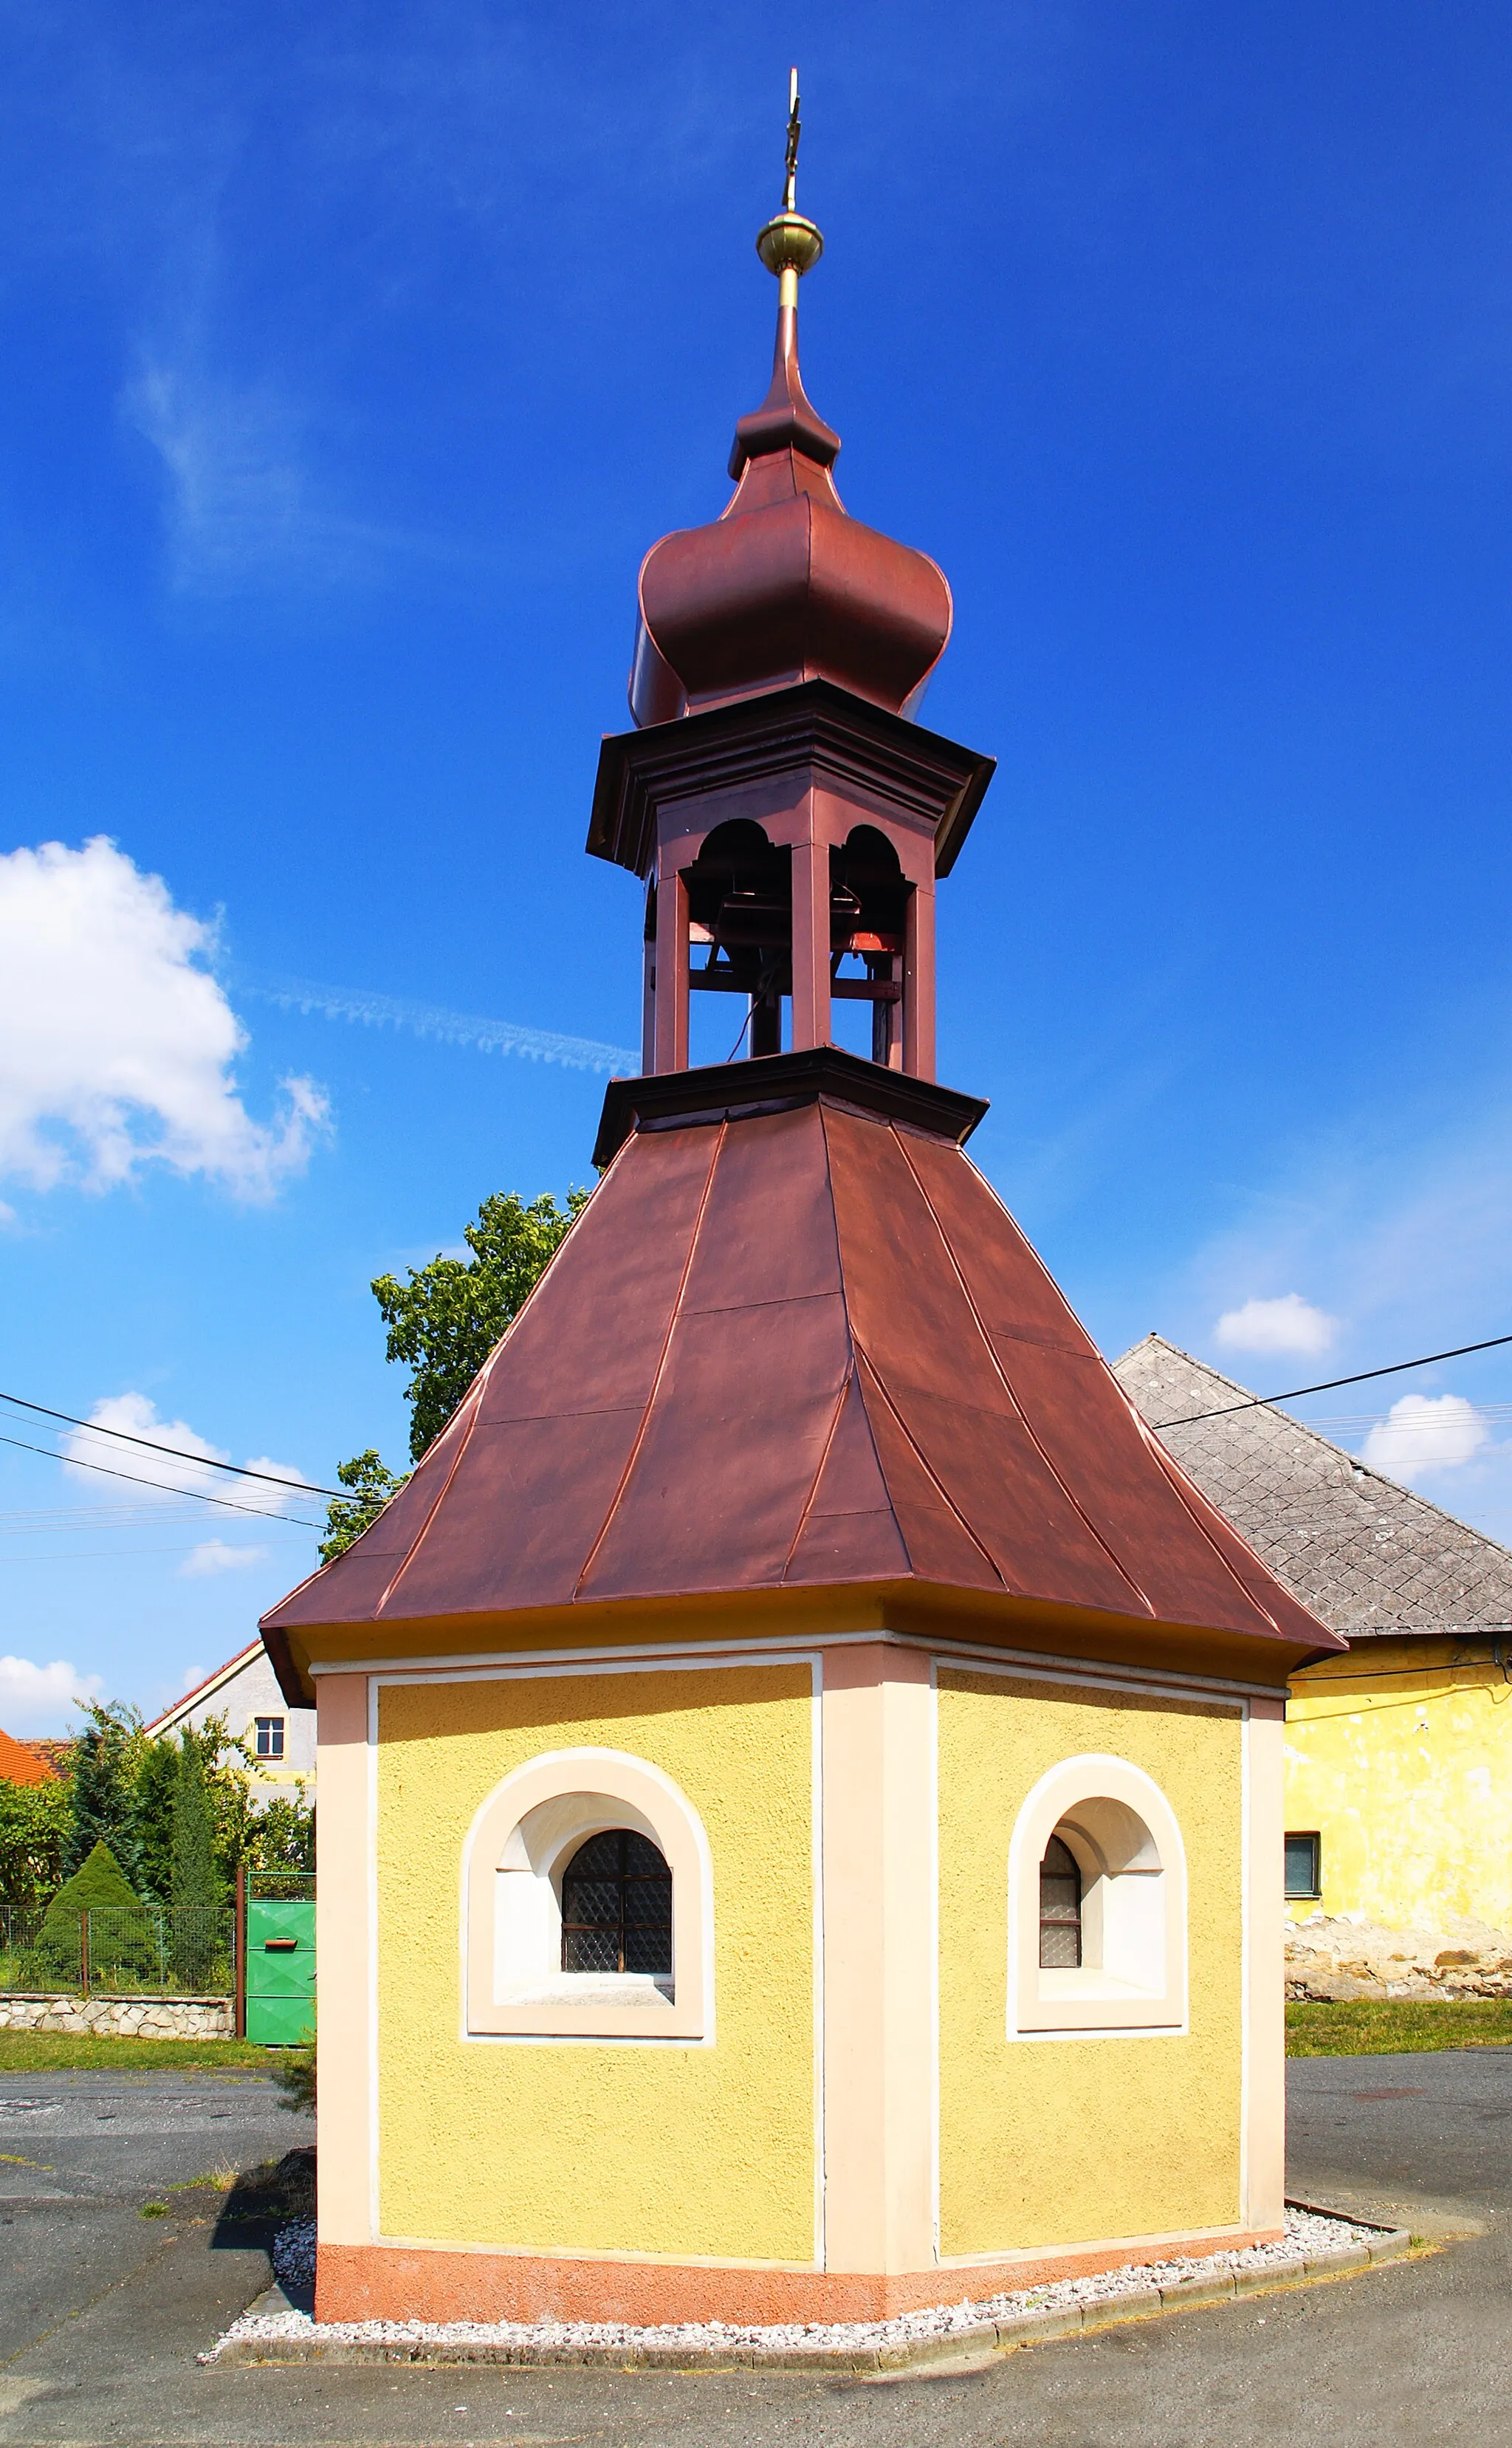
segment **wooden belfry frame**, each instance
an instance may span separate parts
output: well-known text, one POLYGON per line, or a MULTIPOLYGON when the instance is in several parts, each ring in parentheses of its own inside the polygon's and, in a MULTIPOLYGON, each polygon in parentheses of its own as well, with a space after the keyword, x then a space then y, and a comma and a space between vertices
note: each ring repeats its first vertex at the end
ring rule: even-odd
MULTIPOLYGON (((887 1065, 920 1079, 934 1078, 934 886, 948 871, 993 773, 993 762, 819 678, 641 732, 612 736, 603 746, 588 840, 589 851, 628 868, 647 883, 650 913, 644 959, 644 1072, 664 1074, 688 1067, 694 932, 688 879, 709 836, 735 815, 759 826, 766 841, 791 857, 791 938, 783 987, 792 998, 791 1051, 829 1043, 835 994, 891 1004, 898 1015, 888 1030, 887 1065), (836 902, 833 864, 862 827, 882 836, 897 857, 905 902, 901 944, 870 943, 836 902), (891 977, 836 979, 836 960, 851 949, 889 959, 891 977)), ((748 1051, 778 1051, 758 1039, 748 1051)))

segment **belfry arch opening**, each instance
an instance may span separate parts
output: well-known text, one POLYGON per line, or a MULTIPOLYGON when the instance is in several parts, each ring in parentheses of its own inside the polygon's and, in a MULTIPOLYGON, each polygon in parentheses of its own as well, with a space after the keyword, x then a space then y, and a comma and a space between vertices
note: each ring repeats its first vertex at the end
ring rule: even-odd
POLYGON ((831 998, 840 1008, 833 1013, 833 1038, 880 1063, 896 1067, 901 1061, 903 984, 909 890, 893 844, 877 827, 861 824, 852 829, 844 843, 830 850, 831 924, 831 998), (857 1042, 846 1025, 846 1006, 854 1002, 871 1007, 865 1016, 865 1042, 857 1042))
MULTIPOLYGON (((792 853, 788 848, 772 844, 759 823, 735 818, 717 827, 705 839, 696 861, 682 872, 686 891, 689 944, 688 990, 744 997, 748 1018, 741 1050, 753 1056, 781 1052, 783 1040, 783 1000, 792 996, 793 937, 792 853)), ((728 1042, 716 1059, 732 1059, 728 1042)), ((729 1033, 733 1039, 740 1026, 737 1018, 729 1033)))
POLYGON ((915 1070, 928 1059, 933 965, 918 921, 921 894, 888 831, 874 822, 853 825, 841 840, 775 841, 762 823, 745 816, 726 820, 687 845, 681 861, 667 860, 646 898, 645 1062, 648 1070, 719 1063, 827 1042, 840 1044, 890 1069, 915 1070))

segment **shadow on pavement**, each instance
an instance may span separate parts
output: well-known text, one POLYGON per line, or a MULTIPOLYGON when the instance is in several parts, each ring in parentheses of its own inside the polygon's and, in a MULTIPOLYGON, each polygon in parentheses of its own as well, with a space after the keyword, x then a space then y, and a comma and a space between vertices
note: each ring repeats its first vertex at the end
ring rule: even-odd
MULTIPOLYGON (((210 2243, 211 2249, 263 2250, 271 2258, 276 2232, 289 2220, 316 2216, 316 2150, 311 2147, 297 2147, 276 2161, 267 2161, 239 2174, 222 2200, 210 2243)), ((289 2299, 298 2309, 313 2310, 313 2289, 290 2288, 289 2299)))

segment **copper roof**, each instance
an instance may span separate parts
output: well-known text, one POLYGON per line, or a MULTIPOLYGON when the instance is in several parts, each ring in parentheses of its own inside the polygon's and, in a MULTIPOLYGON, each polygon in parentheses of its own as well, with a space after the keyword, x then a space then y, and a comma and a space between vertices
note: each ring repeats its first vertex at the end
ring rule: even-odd
POLYGON ((892 712, 912 713, 950 635, 952 612, 949 585, 932 559, 848 515, 830 472, 841 442, 807 401, 798 369, 795 304, 779 308, 772 386, 761 409, 739 420, 729 469, 737 488, 715 522, 663 537, 646 555, 640 577, 640 622, 629 700, 638 725, 656 725, 697 710, 823 677, 892 712))
POLYGON ((1287 1644, 1286 1663, 1338 1645, 1266 1570, 1151 1436, 1017 1227, 961 1149, 971 1101, 901 1079, 895 1114, 847 1102, 846 1058, 779 1056, 723 1067, 721 1101, 701 1074, 681 1075, 685 1110, 648 1117, 630 1135, 545 1276, 413 1476, 359 1540, 272 1611, 263 1623, 280 1674, 293 1675, 287 1638, 314 1628, 458 1618, 609 1601, 869 1583, 934 1585, 1287 1644))
POLYGON ((1115 1373, 1176 1458, 1304 1606, 1352 1643, 1364 1637, 1427 1633, 1489 1635, 1512 1631, 1512 1556, 1505 1547, 1388 1478, 1302 1423, 1250 1395, 1244 1387, 1153 1333, 1114 1364, 1115 1373), (1190 1414, 1239 1406, 1229 1415, 1192 1421, 1190 1414))

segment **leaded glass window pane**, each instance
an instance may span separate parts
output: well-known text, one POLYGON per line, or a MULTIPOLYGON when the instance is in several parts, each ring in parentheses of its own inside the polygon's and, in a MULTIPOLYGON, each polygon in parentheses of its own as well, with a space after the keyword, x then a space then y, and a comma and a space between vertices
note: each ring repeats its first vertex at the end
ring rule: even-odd
POLYGON ((631 1830, 607 1830, 586 1841, 575 1853, 563 1875, 563 1971, 603 1973, 625 1972, 665 1977, 672 1972, 672 1878, 663 1856, 652 1842, 631 1830))
POLYGON ((1042 1968, 1078 1968, 1081 1961, 1081 1881, 1076 1859, 1062 1840, 1052 1835, 1047 1845, 1040 1872, 1040 1964, 1042 1968))

